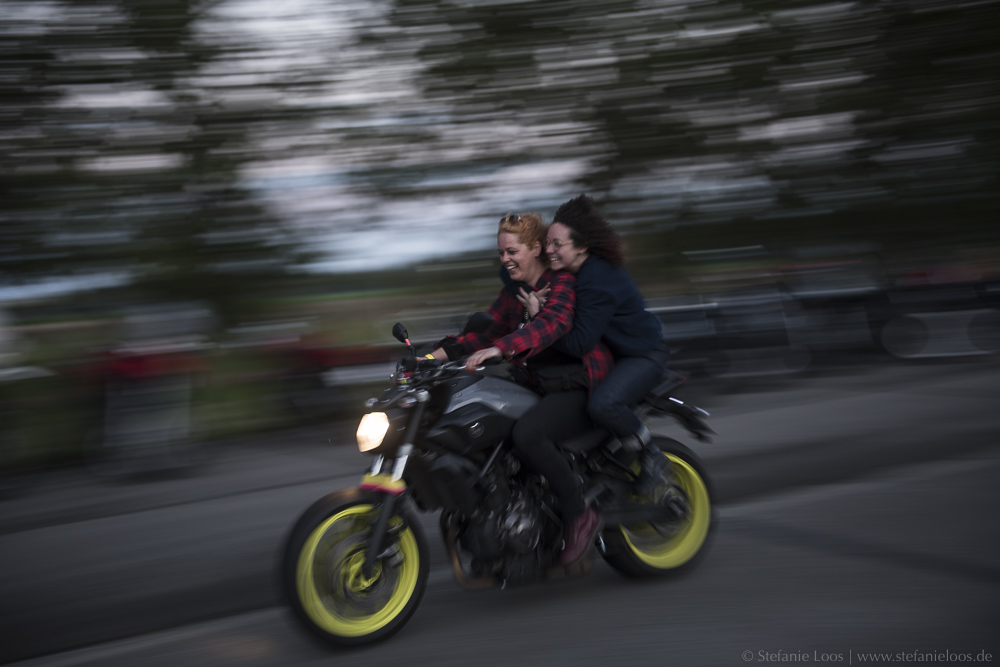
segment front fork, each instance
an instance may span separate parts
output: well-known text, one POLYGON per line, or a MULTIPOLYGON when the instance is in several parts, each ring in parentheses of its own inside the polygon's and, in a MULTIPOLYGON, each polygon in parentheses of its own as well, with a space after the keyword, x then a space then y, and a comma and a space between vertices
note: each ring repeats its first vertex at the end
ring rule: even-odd
POLYGON ((426 399, 422 400, 418 398, 418 402, 414 408, 407 425, 407 432, 412 435, 398 448, 395 459, 386 460, 379 454, 374 461, 368 474, 362 479, 361 488, 377 492, 382 498, 381 507, 371 532, 370 540, 363 565, 363 571, 366 577, 371 577, 375 571, 375 564, 382 559, 391 556, 392 544, 385 546, 389 521, 397 504, 401 499, 406 490, 403 474, 409 457, 413 450, 413 434, 417 432, 426 399), (391 466, 391 472, 384 471, 391 466))
POLYGON ((405 467, 405 461, 403 466, 395 465, 392 477, 380 471, 383 462, 379 456, 373 464, 371 472, 365 476, 362 482, 362 488, 377 491, 381 497, 381 501, 375 505, 380 508, 371 531, 369 543, 363 566, 363 571, 366 576, 371 577, 374 571, 375 563, 389 555, 388 550, 383 548, 390 518, 400 497, 405 490, 405 485, 400 478, 396 478, 395 470, 405 467))

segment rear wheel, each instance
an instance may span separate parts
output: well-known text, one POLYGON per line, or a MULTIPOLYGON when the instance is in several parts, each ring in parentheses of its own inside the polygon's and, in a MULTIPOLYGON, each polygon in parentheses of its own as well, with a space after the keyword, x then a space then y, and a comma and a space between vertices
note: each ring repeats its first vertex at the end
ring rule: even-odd
POLYGON ((283 575, 287 597, 298 619, 311 631, 323 639, 340 645, 355 645, 384 639, 400 629, 415 611, 426 587, 429 565, 426 540, 419 525, 397 509, 389 521, 384 551, 369 571, 363 567, 370 540, 371 530, 381 509, 380 497, 351 489, 328 495, 313 505, 296 524, 286 546, 283 575))
POLYGON ((652 441, 669 461, 671 468, 670 479, 648 495, 634 498, 638 501, 662 505, 666 516, 662 521, 630 524, 607 529, 602 535, 607 548, 604 557, 611 566, 627 576, 643 576, 675 574, 693 567, 704 550, 714 524, 714 508, 710 484, 699 459, 686 446, 669 438, 655 437, 652 441))

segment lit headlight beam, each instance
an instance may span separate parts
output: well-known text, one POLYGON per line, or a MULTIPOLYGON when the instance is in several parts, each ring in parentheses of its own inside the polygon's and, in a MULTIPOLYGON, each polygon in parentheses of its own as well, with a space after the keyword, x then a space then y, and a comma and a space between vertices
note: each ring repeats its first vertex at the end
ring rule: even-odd
POLYGON ((360 452, 367 452, 375 449, 381 445, 388 430, 389 426, 389 421, 387 415, 383 412, 374 412, 363 415, 357 431, 357 441, 360 452))

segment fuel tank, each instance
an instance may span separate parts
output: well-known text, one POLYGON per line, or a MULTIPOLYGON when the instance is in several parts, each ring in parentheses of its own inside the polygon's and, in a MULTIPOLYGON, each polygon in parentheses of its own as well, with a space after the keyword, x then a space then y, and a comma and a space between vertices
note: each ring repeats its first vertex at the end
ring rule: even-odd
POLYGON ((539 400, 539 396, 530 390, 513 382, 490 376, 472 376, 456 380, 451 392, 451 400, 446 410, 446 414, 460 409, 468 405, 481 405, 494 412, 514 420, 518 419, 539 400))
POLYGON ((427 439, 436 443, 451 451, 475 458, 482 452, 488 452, 503 440, 508 438, 515 422, 540 399, 534 392, 512 382, 489 376, 470 376, 449 380, 448 393, 441 415, 427 434, 427 439))

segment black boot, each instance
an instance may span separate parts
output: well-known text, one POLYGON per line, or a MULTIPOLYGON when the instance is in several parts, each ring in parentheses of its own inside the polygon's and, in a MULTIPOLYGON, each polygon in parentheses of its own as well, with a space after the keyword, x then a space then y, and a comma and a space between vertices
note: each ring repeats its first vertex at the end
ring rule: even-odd
POLYGON ((629 435, 620 437, 618 440, 619 446, 612 449, 613 451, 622 450, 626 452, 633 452, 638 453, 642 451, 647 444, 651 441, 652 435, 647 425, 643 423, 637 432, 629 435))
POLYGON ((636 489, 639 495, 647 495, 652 493, 657 487, 666 483, 671 472, 671 468, 667 458, 658 448, 651 444, 646 444, 640 455, 641 470, 636 482, 636 489))

